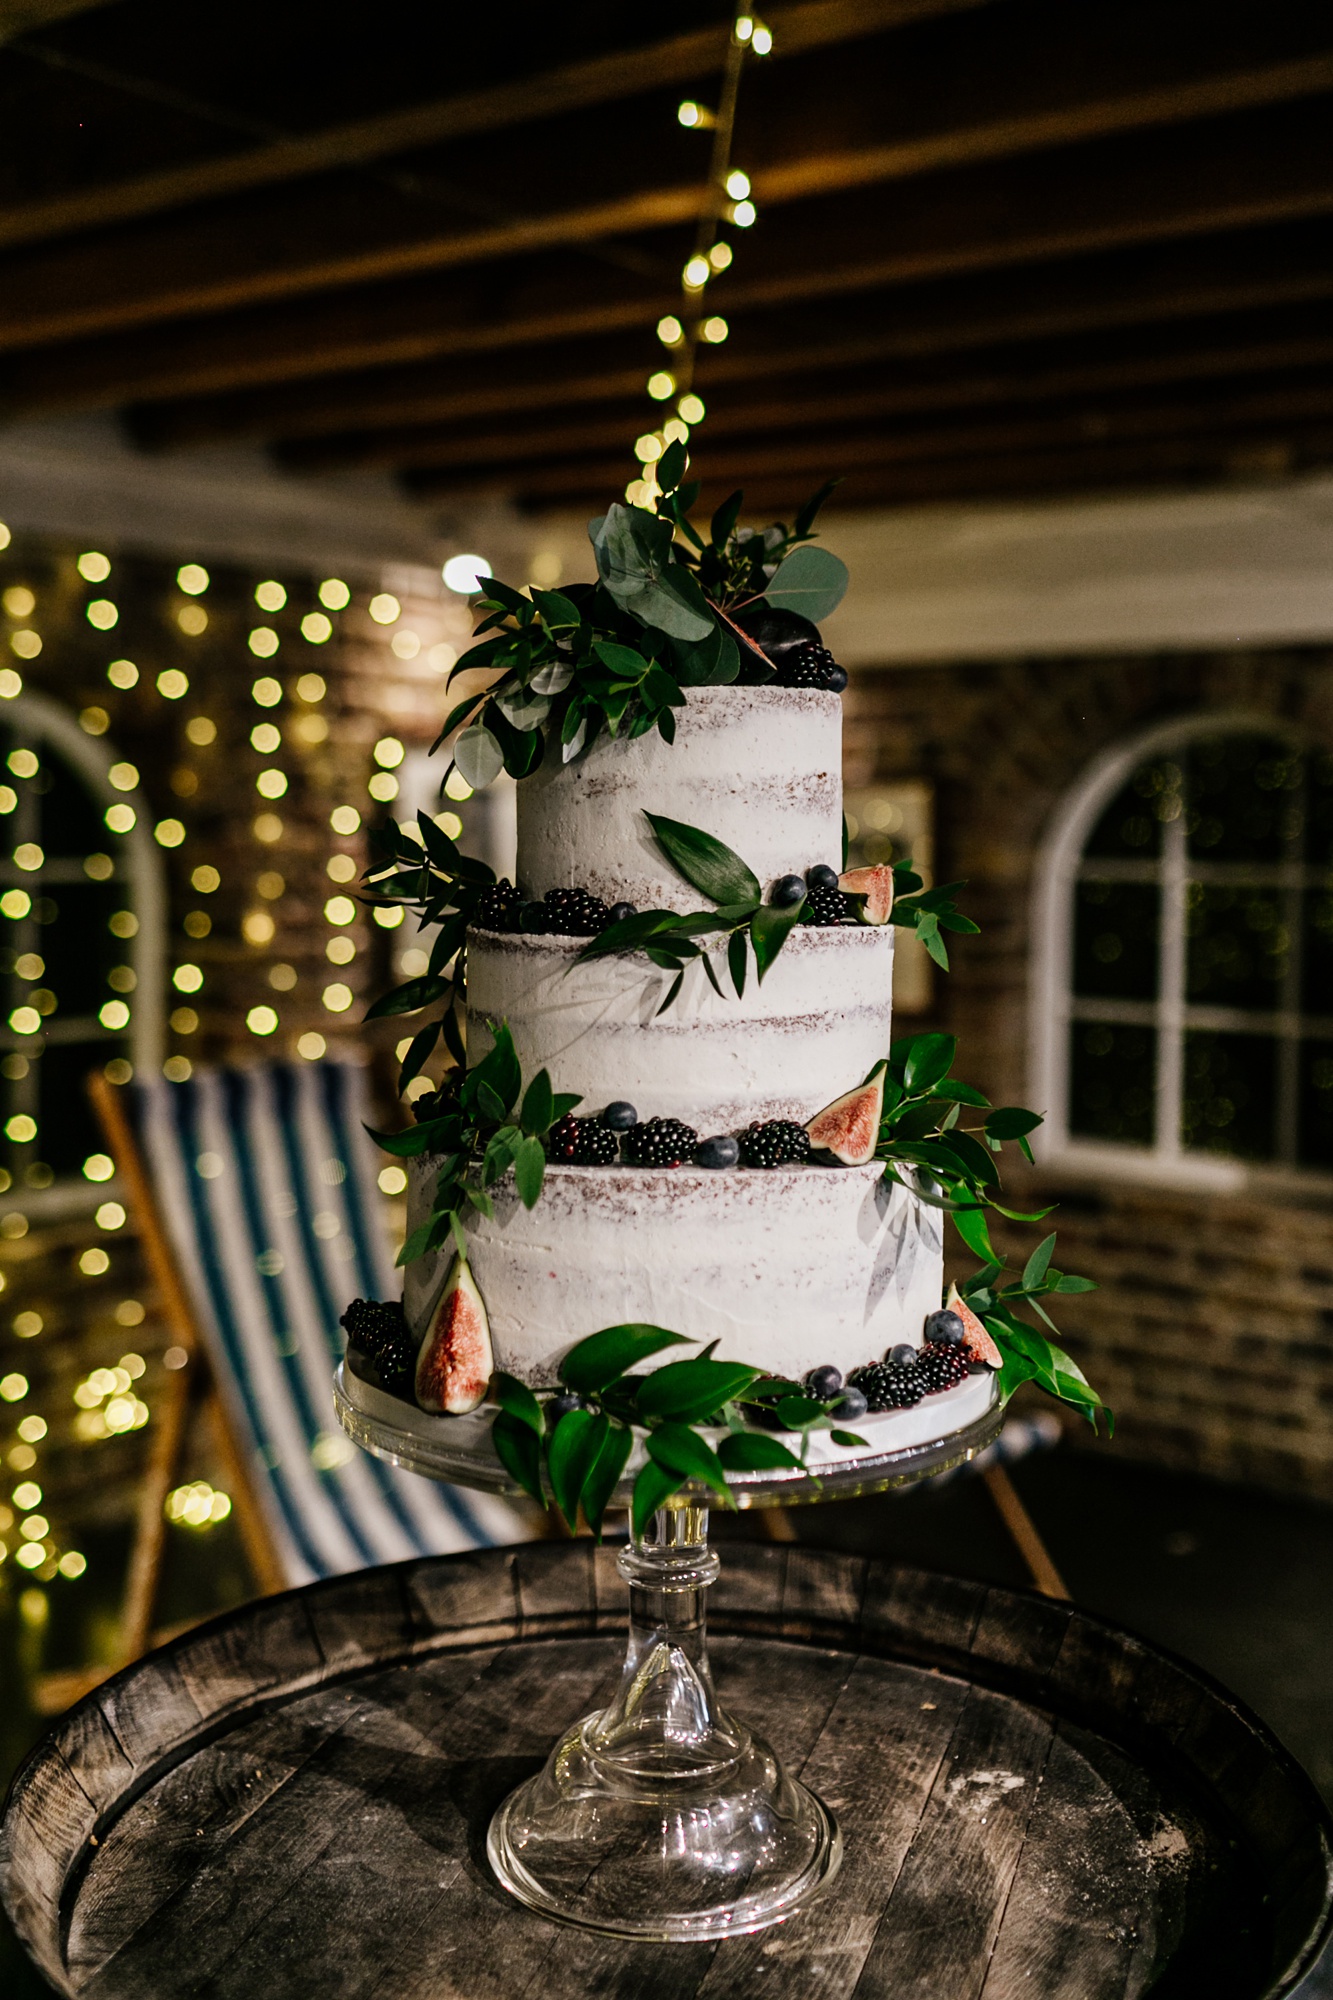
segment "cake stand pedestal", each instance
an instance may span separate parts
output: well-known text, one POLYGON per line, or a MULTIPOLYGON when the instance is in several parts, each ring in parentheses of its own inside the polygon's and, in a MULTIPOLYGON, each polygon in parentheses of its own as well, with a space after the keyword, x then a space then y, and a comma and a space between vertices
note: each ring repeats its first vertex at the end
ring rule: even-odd
MULTIPOLYGON (((629 1588, 629 1644, 618 1691, 609 1705, 576 1721, 557 1742, 542 1771, 506 1798, 490 1824, 486 1853, 497 1878, 518 1900, 552 1919, 619 1937, 688 1941, 751 1933, 784 1920, 832 1880, 841 1860, 841 1836, 832 1813, 815 1794, 788 1774, 767 1744, 717 1705, 706 1647, 706 1595, 721 1567, 709 1543, 706 1489, 690 1486, 674 1497, 620 1553, 617 1565, 629 1588)), ((843 1496, 905 1484, 969 1459, 998 1433, 1003 1413, 993 1390, 986 1410, 960 1429, 895 1450, 884 1422, 866 1451, 817 1466, 735 1475, 735 1499, 743 1508, 843 1496)), ((495 1491, 518 1493, 490 1445, 488 1425, 473 1418, 396 1422, 388 1399, 371 1394, 340 1368, 334 1390, 339 1419, 356 1443, 403 1468, 495 1491)), ((612 1503, 629 1507, 635 1470, 633 1461, 612 1503)))

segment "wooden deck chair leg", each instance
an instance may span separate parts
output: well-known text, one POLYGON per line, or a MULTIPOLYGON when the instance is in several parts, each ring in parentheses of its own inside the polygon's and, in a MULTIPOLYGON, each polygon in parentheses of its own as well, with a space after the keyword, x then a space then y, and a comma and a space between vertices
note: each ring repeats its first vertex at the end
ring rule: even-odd
POLYGON ((1071 1596, 1032 1519, 1002 1465, 994 1464, 984 1471, 983 1478, 993 1501, 1024 1562, 1036 1590, 1051 1598, 1069 1601, 1071 1596))
MULTIPOLYGON (((158 1427, 140 1508, 122 1618, 122 1647, 128 1660, 137 1657, 147 1644, 165 1544, 164 1505, 179 1459, 194 1382, 207 1365, 191 1301, 183 1283, 119 1089, 98 1070, 88 1078, 88 1093, 127 1194, 140 1239, 172 1335, 188 1356, 187 1368, 178 1371, 159 1410, 158 1427)), ((277 1548, 219 1394, 210 1388, 215 1437, 235 1499, 242 1536, 261 1595, 287 1587, 277 1548)))

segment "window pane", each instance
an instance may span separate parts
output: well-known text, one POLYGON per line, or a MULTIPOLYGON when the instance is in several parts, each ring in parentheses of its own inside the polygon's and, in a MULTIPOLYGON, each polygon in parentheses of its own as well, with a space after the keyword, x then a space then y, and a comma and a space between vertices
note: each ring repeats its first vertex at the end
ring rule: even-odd
POLYGON ((1333 1015, 1333 884, 1322 889, 1308 891, 1303 898, 1304 920, 1302 951, 1303 1007, 1307 1013, 1333 1015))
POLYGON ((1074 1135, 1152 1145, 1155 1129, 1156 1031, 1147 1028, 1075 1021, 1071 1026, 1069 1127, 1074 1135))
POLYGON ((1333 756, 1326 754, 1310 755, 1307 761, 1307 822, 1308 826, 1307 859, 1315 863, 1333 863, 1333 756))
POLYGON ((1308 1043, 1303 1050, 1300 1092, 1300 1115, 1299 1164, 1333 1169, 1333 1040, 1308 1043))
POLYGON ((1154 1000, 1157 994, 1159 893, 1155 885, 1084 880, 1077 885, 1075 916, 1074 989, 1079 996, 1154 1000))
POLYGON ((95 1016, 102 1005, 115 997, 106 976, 113 966, 125 963, 131 949, 129 942, 116 939, 108 928, 111 915, 125 907, 125 884, 56 883, 45 900, 55 910, 41 926, 38 949, 46 967, 41 982, 57 995, 60 1019, 95 1016))
POLYGON ((1292 942, 1283 919, 1280 893, 1269 889, 1192 884, 1188 888, 1187 923, 1187 998, 1211 1005, 1272 1010, 1278 1006, 1292 942))
POLYGON ((1273 1037, 1195 1030, 1185 1034, 1182 1142, 1186 1148, 1226 1152, 1243 1158, 1266 1159, 1274 1156, 1274 1107, 1277 1043, 1273 1037))
POLYGON ((33 789, 41 794, 38 839, 49 859, 83 856, 92 851, 106 851, 117 844, 109 835, 98 807, 81 782, 47 746, 43 745, 41 752, 42 770, 33 781, 33 789))
POLYGON ((1181 814, 1182 767, 1171 759, 1157 759, 1141 767, 1103 812, 1083 850, 1087 857, 1130 859, 1155 859, 1161 852, 1161 824, 1181 814))
POLYGON ((1302 828, 1302 758, 1289 742, 1270 737, 1230 735, 1202 739, 1191 746, 1188 759, 1186 829, 1190 853, 1213 861, 1279 861, 1297 852, 1302 828))
POLYGON ((77 1175, 89 1154, 106 1149, 87 1096, 86 1080, 90 1071, 104 1064, 111 1055, 123 1052, 121 1043, 102 1041, 95 1044, 57 1044, 49 1046, 36 1064, 38 1139, 32 1150, 60 1176, 77 1175))

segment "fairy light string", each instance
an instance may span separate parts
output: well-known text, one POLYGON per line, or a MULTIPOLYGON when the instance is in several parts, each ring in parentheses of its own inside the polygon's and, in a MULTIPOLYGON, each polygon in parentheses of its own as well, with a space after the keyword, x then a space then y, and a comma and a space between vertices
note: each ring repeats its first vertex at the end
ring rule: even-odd
POLYGON ((724 222, 742 230, 751 226, 757 217, 749 176, 731 160, 741 80, 747 57, 765 58, 773 48, 772 31, 743 5, 737 11, 728 43, 717 110, 713 111, 694 99, 679 104, 676 118, 685 129, 712 132, 706 201, 701 209, 693 249, 682 269, 679 312, 664 316, 657 324, 657 336, 672 356, 671 366, 653 371, 645 387, 655 403, 674 403, 674 414, 638 438, 633 449, 642 469, 625 490, 629 503, 652 508, 659 492, 655 464, 671 442, 685 443, 706 415, 706 406, 694 387, 699 346, 720 344, 730 334, 726 318, 707 310, 707 289, 711 281, 734 262, 734 244, 721 233, 724 222))

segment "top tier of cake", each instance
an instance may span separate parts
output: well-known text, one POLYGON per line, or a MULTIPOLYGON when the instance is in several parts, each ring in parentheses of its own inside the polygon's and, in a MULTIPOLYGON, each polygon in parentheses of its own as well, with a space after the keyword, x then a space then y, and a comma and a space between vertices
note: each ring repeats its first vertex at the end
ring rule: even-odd
POLYGON ((835 693, 730 686, 691 689, 686 707, 675 710, 676 744, 668 748, 655 730, 631 742, 600 737, 586 754, 563 766, 558 742, 550 745, 543 765, 518 787, 518 878, 528 895, 539 898, 551 887, 581 886, 610 904, 628 900, 641 909, 697 910, 701 897, 665 861, 653 841, 643 810, 696 826, 728 845, 752 868, 766 893, 781 875, 803 873, 816 863, 839 864, 842 831, 841 702, 835 693))

